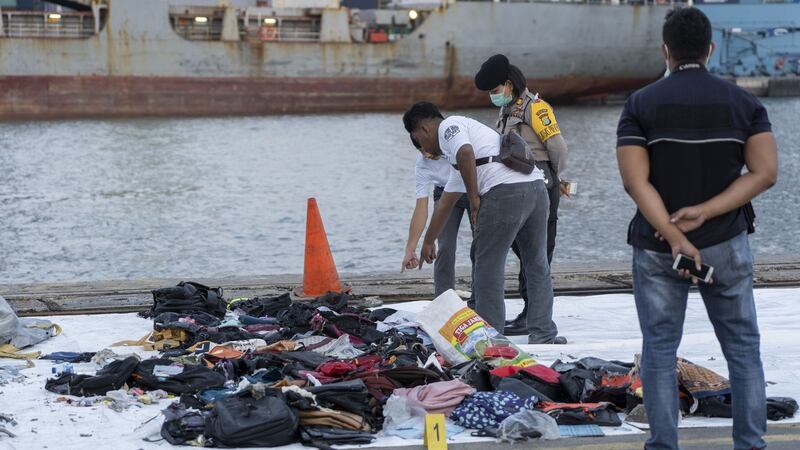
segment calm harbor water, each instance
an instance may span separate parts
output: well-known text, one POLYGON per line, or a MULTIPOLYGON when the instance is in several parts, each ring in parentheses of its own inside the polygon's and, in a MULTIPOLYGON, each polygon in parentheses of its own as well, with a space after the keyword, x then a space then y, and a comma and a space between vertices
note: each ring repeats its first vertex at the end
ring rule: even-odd
MULTIPOLYGON (((400 113, 269 117, 180 119, 84 120, 0 124, 0 283, 72 281, 148 277, 182 277, 302 273, 306 199, 316 196, 340 273, 398 272, 413 204, 413 162, 416 155, 403 128, 400 113)), ((616 122, 622 106, 557 106, 556 114, 570 148, 570 167, 565 177, 578 182, 579 195, 562 201, 555 260, 556 264, 627 261, 630 256, 624 233, 635 208, 621 187, 614 152, 616 122)), ((759 229, 751 241, 756 256, 800 255, 800 184, 800 121, 800 99, 765 99, 779 144, 780 170, 778 185, 755 201, 759 229)), ((460 239, 460 265, 467 267, 470 236, 465 218, 460 239)), ((491 124, 497 114, 494 109, 459 112, 491 124)))

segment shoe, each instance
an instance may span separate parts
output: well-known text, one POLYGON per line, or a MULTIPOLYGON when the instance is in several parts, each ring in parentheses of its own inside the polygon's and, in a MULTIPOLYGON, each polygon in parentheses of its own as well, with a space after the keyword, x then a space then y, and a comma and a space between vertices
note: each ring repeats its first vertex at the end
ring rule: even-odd
POLYGON ((520 336, 529 334, 527 325, 526 321, 515 321, 517 320, 507 323, 502 333, 506 336, 520 336))
POLYGON ((568 341, 565 337, 561 336, 556 336, 556 337, 549 341, 541 342, 534 342, 529 339, 529 340, 528 344, 543 345, 564 345, 568 343, 568 341))
POLYGON ((516 318, 510 320, 506 320, 505 325, 509 326, 515 323, 520 323, 524 325, 526 323, 527 319, 527 304, 526 304, 523 309, 516 318))
POLYGON ((506 321, 505 326, 503 333, 506 336, 513 336, 526 335, 528 334, 527 319, 527 308, 523 308, 522 312, 515 318, 510 321, 506 321))

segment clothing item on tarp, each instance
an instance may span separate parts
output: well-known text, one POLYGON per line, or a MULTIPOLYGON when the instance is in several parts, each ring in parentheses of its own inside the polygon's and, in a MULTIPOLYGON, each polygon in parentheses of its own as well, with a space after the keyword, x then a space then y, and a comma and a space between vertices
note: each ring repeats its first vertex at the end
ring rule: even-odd
POLYGON ((516 378, 507 377, 500 380, 496 389, 498 391, 511 392, 516 394, 521 398, 526 399, 530 399, 534 402, 543 401, 552 402, 552 400, 545 395, 538 391, 533 387, 516 378))
POLYGON ((483 361, 476 359, 455 366, 447 370, 447 373, 453 378, 459 379, 473 387, 480 392, 494 391, 495 389, 492 383, 492 378, 490 372, 491 368, 483 361))
POLYGON ((227 309, 233 311, 237 310, 249 316, 258 317, 276 317, 278 313, 288 308, 292 302, 290 293, 285 293, 280 295, 271 297, 260 297, 233 299, 227 303, 227 309))
POLYGON ((4 297, 0 296, 0 345, 10 342, 16 334, 19 327, 19 319, 15 312, 7 302, 4 297))
POLYGON ((402 311, 397 311, 377 323, 376 326, 377 330, 384 332, 394 328, 422 327, 417 320, 417 314, 412 312, 400 310, 402 311))
POLYGON ((564 362, 559 359, 554 362, 550 367, 560 373, 563 373, 573 369, 578 368, 605 373, 618 374, 618 375, 627 374, 632 370, 635 364, 618 361, 609 361, 594 357, 585 357, 573 362, 564 362))
POLYGON ((312 315, 311 324, 311 328, 316 331, 331 337, 337 338, 343 335, 349 335, 350 342, 356 345, 377 343, 385 338, 385 334, 376 329, 376 324, 363 316, 349 313, 339 314, 333 311, 320 308, 312 315))
POLYGON ((694 398, 701 398, 709 396, 717 396, 731 393, 729 381, 725 378, 709 369, 695 364, 682 358, 678 358, 677 363, 678 378, 680 385, 684 387, 694 398))
POLYGON ((0 295, 0 358, 4 357, 18 359, 34 359, 40 356, 41 352, 19 352, 24 348, 35 345, 61 333, 61 327, 46 320, 31 318, 19 318, 5 299, 0 295))
POLYGON ((371 443, 375 440, 375 436, 368 432, 321 426, 306 426, 304 425, 300 427, 300 441, 306 445, 321 448, 330 448, 331 445, 363 445, 371 443))
POLYGON ((554 418, 559 425, 569 425, 592 424, 600 426, 610 426, 615 427, 621 425, 621 420, 618 415, 613 404, 609 403, 553 403, 543 402, 538 404, 539 409, 554 418))
POLYGON ((343 335, 337 338, 333 338, 325 336, 312 336, 294 339, 295 343, 302 345, 305 350, 314 352, 339 359, 350 359, 358 357, 364 354, 364 352, 355 348, 351 343, 347 335, 343 335))
POLYGON ((502 421, 521 410, 528 409, 533 409, 535 404, 529 399, 522 399, 512 392, 478 392, 465 398, 463 402, 449 415, 456 423, 465 427, 478 429, 497 428, 502 421))
POLYGON ((109 391, 120 389, 129 379, 139 363, 139 357, 134 355, 119 361, 114 361, 100 370, 93 376, 80 374, 64 373, 53 379, 48 379, 45 385, 45 389, 54 393, 64 395, 87 396, 104 395, 109 391))
POLYGON ((50 360, 60 362, 69 362, 73 363, 82 362, 88 362, 92 361, 93 357, 95 356, 95 352, 56 352, 47 354, 40 357, 40 359, 50 360))
POLYGON ((154 328, 157 329, 164 324, 179 323, 200 327, 200 326, 213 327, 219 326, 221 321, 220 318, 205 311, 192 311, 188 312, 162 312, 153 318, 154 328))
POLYGON ((131 379, 135 385, 150 390, 161 389, 173 394, 196 393, 204 389, 224 386, 225 376, 203 366, 188 366, 165 359, 155 358, 142 361, 138 364, 132 374, 131 379))
POLYGON ((450 381, 436 382, 411 388, 404 388, 396 389, 393 394, 399 396, 408 398, 410 404, 414 406, 419 406, 427 412, 432 414, 437 413, 448 415, 463 401, 466 396, 474 394, 477 390, 459 380, 452 380, 450 381))
POLYGON ((378 411, 376 411, 374 405, 370 405, 369 396, 369 392, 366 385, 363 380, 359 379, 327 384, 320 386, 307 387, 306 390, 313 395, 320 406, 341 410, 355 414, 362 418, 373 428, 377 428, 380 422, 378 411))
POLYGON ((602 437, 606 435, 601 428, 597 425, 558 425, 559 432, 562 437, 602 437))
POLYGON ((775 420, 773 421, 781 420, 785 418, 792 418, 798 410, 798 404, 795 399, 787 397, 767 397, 767 416, 769 420, 775 420))
POLYGON ((555 419, 548 415, 540 411, 532 410, 521 410, 502 421, 498 427, 496 434, 497 438, 504 442, 514 442, 512 441, 533 438, 541 438, 550 440, 560 438, 560 434, 558 426, 555 419))
POLYGON ((544 374, 542 374, 535 371, 521 370, 507 378, 512 378, 517 379, 544 395, 539 399, 548 398, 560 401, 566 399, 562 383, 561 384, 562 379, 560 375, 558 376, 559 381, 555 381, 551 376, 539 376, 544 374))
POLYGON ((345 411, 331 409, 322 407, 316 410, 302 410, 298 411, 301 425, 306 426, 322 426, 341 429, 360 431, 371 431, 372 427, 363 416, 345 411))

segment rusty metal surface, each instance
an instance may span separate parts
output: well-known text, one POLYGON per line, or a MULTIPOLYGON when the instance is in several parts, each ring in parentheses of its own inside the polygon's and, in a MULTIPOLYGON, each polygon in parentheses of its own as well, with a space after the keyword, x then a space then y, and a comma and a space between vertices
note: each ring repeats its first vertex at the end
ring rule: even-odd
MULTIPOLYGON (((485 93, 471 89, 472 79, 456 79, 450 95, 432 95, 432 92, 444 92, 445 80, 435 79, 307 78, 201 78, 74 76, 14 76, 0 78, 0 120, 42 118, 154 116, 233 115, 326 112, 402 110, 415 101, 426 100, 437 102, 445 108, 486 107, 488 100, 485 93)), ((648 81, 644 79, 576 79, 565 80, 535 80, 536 89, 551 101, 570 100, 580 96, 630 89, 648 81)))
POLYGON ((660 29, 666 7, 528 3, 459 2, 432 14, 416 30, 401 40, 383 44, 336 43, 187 41, 170 27, 168 0, 110 0, 106 23, 98 35, 86 39, 0 38, 0 115, 1 119, 104 116, 298 113, 309 112, 399 110, 422 98, 451 107, 486 106, 486 94, 476 90, 471 80, 482 62, 494 53, 503 52, 528 76, 535 89, 553 101, 634 89, 656 78, 664 68, 658 49, 660 29))

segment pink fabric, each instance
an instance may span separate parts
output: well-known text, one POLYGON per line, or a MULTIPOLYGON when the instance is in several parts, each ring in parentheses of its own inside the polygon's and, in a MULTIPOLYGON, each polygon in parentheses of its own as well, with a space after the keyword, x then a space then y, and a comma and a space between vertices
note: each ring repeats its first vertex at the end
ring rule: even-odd
POLYGON ((448 415, 461 403, 466 396, 475 393, 475 389, 459 380, 452 380, 432 383, 412 388, 400 388, 393 391, 394 395, 406 397, 411 405, 420 407, 424 409, 429 413, 441 413, 448 415))

